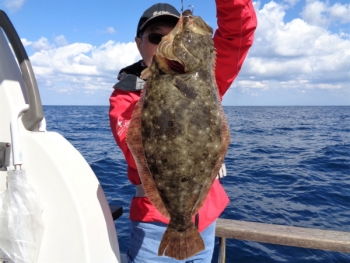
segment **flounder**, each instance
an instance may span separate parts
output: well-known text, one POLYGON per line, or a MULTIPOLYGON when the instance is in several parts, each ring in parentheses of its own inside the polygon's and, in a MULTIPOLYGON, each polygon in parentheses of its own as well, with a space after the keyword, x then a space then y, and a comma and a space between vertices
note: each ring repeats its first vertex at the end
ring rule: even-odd
POLYGON ((142 184, 149 199, 156 208, 166 217, 171 219, 159 245, 158 255, 165 255, 180 260, 191 257, 204 249, 204 243, 192 220, 202 206, 223 162, 230 140, 229 128, 223 111, 214 76, 215 50, 212 38, 213 30, 198 16, 193 16, 191 10, 185 10, 174 28, 168 35, 163 37, 153 58, 151 66, 144 71, 141 77, 148 79, 134 111, 129 126, 126 140, 136 162, 142 184))

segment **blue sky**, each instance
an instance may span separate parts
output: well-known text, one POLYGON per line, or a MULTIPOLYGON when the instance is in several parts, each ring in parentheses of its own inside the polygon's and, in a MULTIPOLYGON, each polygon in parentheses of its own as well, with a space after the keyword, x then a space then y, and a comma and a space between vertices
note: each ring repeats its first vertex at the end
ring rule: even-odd
MULTIPOLYGON (((0 0, 0 8, 7 13, 22 39, 32 63, 44 105, 108 105, 108 100, 120 69, 140 59, 134 40, 137 23, 144 10, 158 1, 102 0, 0 0)), ((277 1, 253 1, 259 22, 255 37, 255 41, 238 77, 224 96, 223 105, 350 105, 350 5, 348 0, 335 1, 303 0, 279 0, 277 1)), ((184 0, 184 6, 193 5, 195 15, 200 15, 211 27, 216 28, 215 0, 184 0)), ((166 1, 181 10, 181 0, 166 1)))

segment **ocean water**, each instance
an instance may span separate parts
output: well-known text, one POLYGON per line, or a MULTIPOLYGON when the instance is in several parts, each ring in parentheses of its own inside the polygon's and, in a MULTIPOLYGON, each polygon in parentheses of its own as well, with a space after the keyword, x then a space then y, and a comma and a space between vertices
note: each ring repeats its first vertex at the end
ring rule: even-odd
MULTIPOLYGON (((220 217, 231 219, 350 232, 350 106, 343 106, 292 107, 224 107, 231 131, 231 141, 225 161, 229 175, 221 180, 231 202, 220 217)), ((44 106, 44 112, 47 122, 47 130, 59 132, 79 150, 93 169, 103 188, 110 204, 122 206, 125 213, 115 222, 121 252, 126 253, 129 240, 129 204, 135 190, 126 178, 126 163, 110 132, 107 106, 44 106)), ((255 262, 259 263, 270 262, 350 262, 350 254, 234 240, 227 240, 227 263, 240 262, 255 262)), ((212 262, 217 262, 217 245, 212 262)))

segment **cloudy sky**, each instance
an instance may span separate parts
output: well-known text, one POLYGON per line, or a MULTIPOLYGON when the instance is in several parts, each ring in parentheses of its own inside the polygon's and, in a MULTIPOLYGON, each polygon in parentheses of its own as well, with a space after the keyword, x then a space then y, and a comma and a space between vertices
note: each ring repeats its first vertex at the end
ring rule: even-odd
MULTIPOLYGON (((108 105, 108 100, 120 69, 140 59, 134 40, 138 19, 144 10, 158 1, 138 0, 133 1, 127 0, 0 0, 0 8, 7 13, 18 32, 27 51, 33 66, 44 105, 108 105)), ((255 35, 255 41, 239 75, 223 99, 223 105, 350 105, 350 5, 348 0, 331 1, 305 0, 287 0, 267 1, 263 0, 254 2, 258 20, 258 28, 255 35)), ((184 6, 193 5, 195 15, 200 15, 211 27, 216 28, 215 0, 184 0, 184 6)), ((167 2, 181 10, 181 0, 168 0, 167 2)))

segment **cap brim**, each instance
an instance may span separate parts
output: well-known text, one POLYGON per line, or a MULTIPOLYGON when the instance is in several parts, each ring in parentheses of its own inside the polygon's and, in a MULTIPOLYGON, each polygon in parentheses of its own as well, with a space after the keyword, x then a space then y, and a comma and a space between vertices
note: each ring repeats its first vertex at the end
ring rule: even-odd
POLYGON ((139 31, 143 30, 146 26, 160 21, 167 21, 163 19, 166 17, 169 17, 171 19, 176 18, 178 20, 180 18, 179 16, 168 13, 169 14, 163 14, 155 16, 152 17, 147 20, 140 26, 138 31, 139 31))

